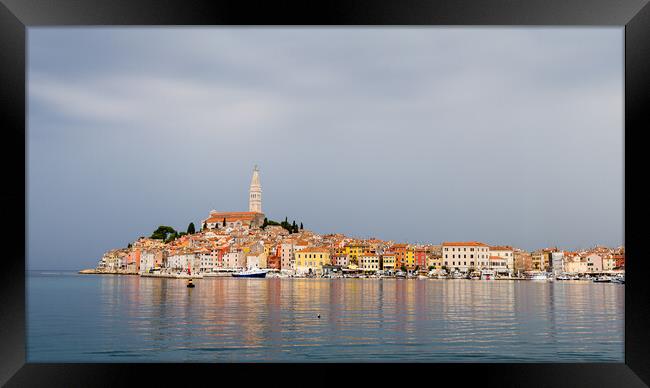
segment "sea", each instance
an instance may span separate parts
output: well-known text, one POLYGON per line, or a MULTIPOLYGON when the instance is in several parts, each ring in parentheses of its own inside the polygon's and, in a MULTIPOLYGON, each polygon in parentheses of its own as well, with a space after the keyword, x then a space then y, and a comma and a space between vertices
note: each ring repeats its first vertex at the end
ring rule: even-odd
POLYGON ((196 288, 186 288, 186 280, 117 275, 85 275, 62 271, 27 271, 27 361, 36 363, 191 362, 502 362, 542 363, 547 362, 624 362, 624 285, 583 281, 571 281, 390 279, 206 278, 194 280, 196 288))

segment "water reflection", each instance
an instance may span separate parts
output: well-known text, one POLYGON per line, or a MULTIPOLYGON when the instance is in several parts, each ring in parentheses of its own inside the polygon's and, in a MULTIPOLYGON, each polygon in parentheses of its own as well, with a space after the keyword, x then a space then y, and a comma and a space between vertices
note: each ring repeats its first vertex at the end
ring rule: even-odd
POLYGON ((187 289, 183 280, 144 278, 132 276, 97 276, 59 280, 78 282, 68 287, 57 288, 51 279, 34 278, 29 281, 28 359, 32 362, 102 361, 361 361, 496 362, 623 361, 623 317, 624 287, 619 285, 565 282, 434 280, 372 279, 250 279, 216 278, 197 280, 195 289, 187 289), (86 318, 75 320, 82 313, 86 318))

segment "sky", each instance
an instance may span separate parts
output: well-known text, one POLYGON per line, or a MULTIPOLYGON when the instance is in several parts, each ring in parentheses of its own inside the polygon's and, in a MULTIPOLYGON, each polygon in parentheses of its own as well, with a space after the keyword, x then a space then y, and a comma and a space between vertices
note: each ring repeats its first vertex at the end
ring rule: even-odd
POLYGON ((191 221, 198 226, 210 211, 248 211, 248 189, 254 164, 260 167, 264 212, 270 219, 302 222, 311 231, 410 242, 474 241, 510 245, 530 250, 553 245, 568 250, 601 244, 616 246, 623 243, 624 116, 623 105, 623 28, 358 28, 38 28, 28 28, 27 235, 28 269, 77 269, 94 267, 105 251, 123 246, 165 224, 184 231, 191 221))

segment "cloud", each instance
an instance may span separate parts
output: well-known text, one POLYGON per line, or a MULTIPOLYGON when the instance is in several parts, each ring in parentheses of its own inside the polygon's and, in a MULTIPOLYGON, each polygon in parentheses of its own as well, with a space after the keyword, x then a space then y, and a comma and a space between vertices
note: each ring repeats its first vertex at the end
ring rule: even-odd
POLYGON ((256 162, 262 166, 266 208, 271 216, 297 215, 315 230, 368 234, 395 239, 430 241, 463 238, 494 241, 532 248, 553 244, 584 245, 622 241, 623 32, 620 28, 183 28, 33 28, 29 30, 28 92, 29 104, 29 160, 30 200, 30 247, 44 247, 61 257, 92 258, 111 245, 96 246, 103 236, 127 241, 135 231, 123 232, 127 225, 153 225, 160 222, 187 224, 188 213, 198 217, 211 208, 227 209, 244 206, 249 169, 256 162), (90 243, 71 244, 64 230, 83 224, 87 213, 101 214, 103 231, 83 230, 76 238, 90 243), (48 218, 66 220, 59 233, 43 227, 48 218), (98 205, 103 202, 123 210, 120 214, 98 205), (603 226, 584 229, 583 220, 603 226))

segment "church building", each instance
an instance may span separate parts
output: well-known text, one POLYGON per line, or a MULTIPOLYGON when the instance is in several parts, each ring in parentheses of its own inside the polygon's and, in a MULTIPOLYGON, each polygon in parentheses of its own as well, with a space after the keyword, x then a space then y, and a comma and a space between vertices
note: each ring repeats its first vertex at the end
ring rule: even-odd
POLYGON ((211 211, 208 218, 202 221, 206 229, 234 228, 241 228, 260 227, 263 223, 265 216, 262 212, 262 193, 259 172, 259 168, 255 165, 249 190, 249 212, 219 212, 215 210, 211 211))

